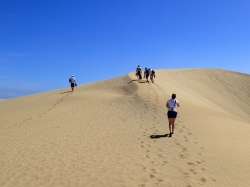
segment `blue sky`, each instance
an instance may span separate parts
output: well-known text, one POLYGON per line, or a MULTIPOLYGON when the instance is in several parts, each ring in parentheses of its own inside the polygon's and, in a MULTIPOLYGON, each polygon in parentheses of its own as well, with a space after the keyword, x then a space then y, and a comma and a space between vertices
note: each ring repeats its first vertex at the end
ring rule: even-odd
POLYGON ((69 87, 68 78, 74 73, 79 85, 124 75, 134 70, 139 63, 143 67, 151 67, 155 69, 180 68, 220 68, 250 74, 250 0, 244 0, 71 0, 42 0, 0 0, 0 98, 10 98, 40 92, 69 87))

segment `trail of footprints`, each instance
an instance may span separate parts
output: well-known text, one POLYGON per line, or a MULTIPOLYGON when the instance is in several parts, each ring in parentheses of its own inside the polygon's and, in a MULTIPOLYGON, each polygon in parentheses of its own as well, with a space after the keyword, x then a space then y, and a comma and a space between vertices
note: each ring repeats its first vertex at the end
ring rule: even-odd
MULTIPOLYGON (((178 116, 176 120, 176 133, 171 137, 165 137, 176 143, 174 144, 180 148, 180 153, 178 156, 180 160, 181 160, 188 165, 188 171, 181 171, 182 175, 186 178, 194 177, 199 176, 205 176, 206 166, 205 167, 206 161, 198 159, 201 154, 203 147, 198 148, 196 153, 190 152, 185 144, 189 144, 191 143, 197 146, 198 142, 196 137, 192 135, 191 129, 187 128, 181 120, 181 116, 178 116), (190 157, 191 153, 192 155, 196 154, 196 156, 190 157)), ((141 113, 140 120, 143 123, 137 122, 140 124, 140 128, 144 130, 143 132, 143 136, 148 136, 149 133, 157 135, 162 134, 158 129, 159 124, 164 122, 158 120, 157 115, 161 115, 161 111, 158 111, 161 105, 165 106, 165 103, 160 102, 159 99, 164 96, 165 102, 168 97, 163 89, 159 85, 155 84, 147 84, 148 88, 146 93, 147 101, 143 105, 143 112, 141 113), (150 118, 149 117, 153 118, 153 122, 150 129, 143 127, 144 119, 150 118), (149 110, 149 106, 153 106, 153 112, 149 116, 147 112, 149 110)), ((151 145, 141 141, 141 148, 146 149, 145 158, 148 159, 150 163, 154 164, 154 160, 151 160, 150 155, 150 149, 151 145)), ((203 177, 199 177, 197 182, 201 185, 205 184, 208 179, 203 177)), ((162 159, 166 156, 162 154, 162 149, 159 149, 157 153, 156 153, 158 157, 162 159)), ((153 169, 150 173, 150 178, 155 178, 156 174, 156 170, 153 169)), ((168 160, 163 160, 162 165, 168 164, 168 160)), ((163 179, 158 179, 158 184, 164 181, 163 179)), ((162 115, 166 115, 166 110, 167 109, 163 108, 164 114, 162 115)), ((215 178, 210 177, 208 178, 215 182, 215 178)), ((152 141, 157 142, 158 139, 152 139, 152 141)), ((168 128, 166 124, 166 129, 168 132, 168 128)), ((190 187, 192 185, 186 185, 190 187)), ((138 185, 143 186, 144 184, 138 185)))
MULTIPOLYGON (((55 102, 52 106, 45 111, 44 111, 39 114, 37 114, 37 117, 41 117, 47 113, 48 112, 52 110, 53 109, 62 102, 63 102, 65 98, 69 96, 71 93, 70 91, 70 93, 65 95, 60 99, 55 102)), ((3 130, 12 128, 18 125, 24 124, 24 123, 33 119, 33 117, 29 117, 25 119, 23 119, 23 120, 12 125, 4 128, 0 130, 0 131, 4 131, 3 130)))
MULTIPOLYGON (((144 103, 143 112, 141 115, 141 119, 146 119, 150 117, 151 118, 153 122, 150 129, 144 129, 143 136, 149 137, 147 136, 150 134, 159 134, 163 133, 158 130, 158 128, 160 123, 162 123, 157 116, 162 112, 160 111, 159 110, 159 106, 163 104, 164 105, 163 103, 159 101, 159 100, 161 96, 159 96, 158 91, 166 98, 167 98, 164 91, 159 87, 157 91, 155 91, 155 87, 154 89, 155 84, 151 85, 152 84, 147 84, 144 86, 147 86, 146 99, 147 102, 144 103), (153 113, 148 114, 149 107, 153 107, 151 110, 153 113)), ((164 182, 164 178, 158 177, 158 173, 156 169, 152 168, 154 169, 147 170, 147 168, 143 169, 148 172, 149 172, 149 180, 155 180, 156 187, 160 183, 164 182)), ((150 156, 151 145, 142 141, 141 142, 141 147, 146 149, 145 158, 149 160, 147 161, 152 164, 155 164, 155 160, 152 158, 150 156)), ((159 158, 164 158, 164 155, 162 154, 163 150, 159 149, 157 153, 156 153, 159 158)), ((164 160, 161 165, 165 165, 168 164, 168 160, 164 160)), ((145 186, 145 184, 142 184, 138 186, 145 186)), ((141 123, 141 128, 143 128, 142 124, 141 123)), ((152 140, 156 142, 158 140, 152 140)), ((165 114, 166 113, 162 114, 165 115, 165 114)))

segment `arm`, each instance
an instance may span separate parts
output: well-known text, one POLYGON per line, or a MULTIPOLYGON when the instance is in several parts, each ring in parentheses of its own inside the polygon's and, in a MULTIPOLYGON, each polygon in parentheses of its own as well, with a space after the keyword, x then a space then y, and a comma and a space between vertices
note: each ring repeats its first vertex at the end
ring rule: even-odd
POLYGON ((167 109, 169 106, 168 101, 166 104, 167 109))

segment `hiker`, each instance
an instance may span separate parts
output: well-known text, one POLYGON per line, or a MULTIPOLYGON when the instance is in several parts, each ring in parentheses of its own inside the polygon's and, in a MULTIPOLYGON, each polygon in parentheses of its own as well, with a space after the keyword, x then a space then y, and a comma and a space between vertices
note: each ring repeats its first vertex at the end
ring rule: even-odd
POLYGON ((74 91, 74 87, 77 86, 75 77, 74 76, 73 74, 69 79, 69 81, 71 84, 72 93, 74 91))
POLYGON ((180 107, 179 101, 177 100, 176 99, 176 94, 173 93, 171 99, 167 100, 166 106, 168 109, 168 114, 167 112, 169 124, 170 138, 175 132, 174 130, 175 126, 175 120, 177 116, 177 112, 178 113, 176 109, 176 105, 178 107, 180 107))
POLYGON ((149 68, 150 79, 152 83, 154 83, 155 73, 155 71, 151 68, 149 68))
POLYGON ((136 69, 136 74, 134 74, 138 77, 138 81, 140 81, 142 78, 141 72, 141 68, 139 64, 138 67, 136 69))
POLYGON ((149 68, 148 70, 146 66, 145 68, 144 73, 144 78, 146 78, 146 82, 149 83, 148 79, 150 71, 149 73, 149 68))

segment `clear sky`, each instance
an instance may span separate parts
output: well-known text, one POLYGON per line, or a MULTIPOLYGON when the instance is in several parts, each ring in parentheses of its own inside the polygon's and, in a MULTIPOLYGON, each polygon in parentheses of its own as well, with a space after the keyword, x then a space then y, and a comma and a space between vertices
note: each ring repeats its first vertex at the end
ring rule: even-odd
POLYGON ((0 98, 10 98, 23 95, 69 87, 68 79, 73 73, 79 85, 124 75, 135 70, 136 66, 149 67, 154 69, 201 68, 220 68, 250 74, 250 0, 245 0, 0 0, 0 98))

